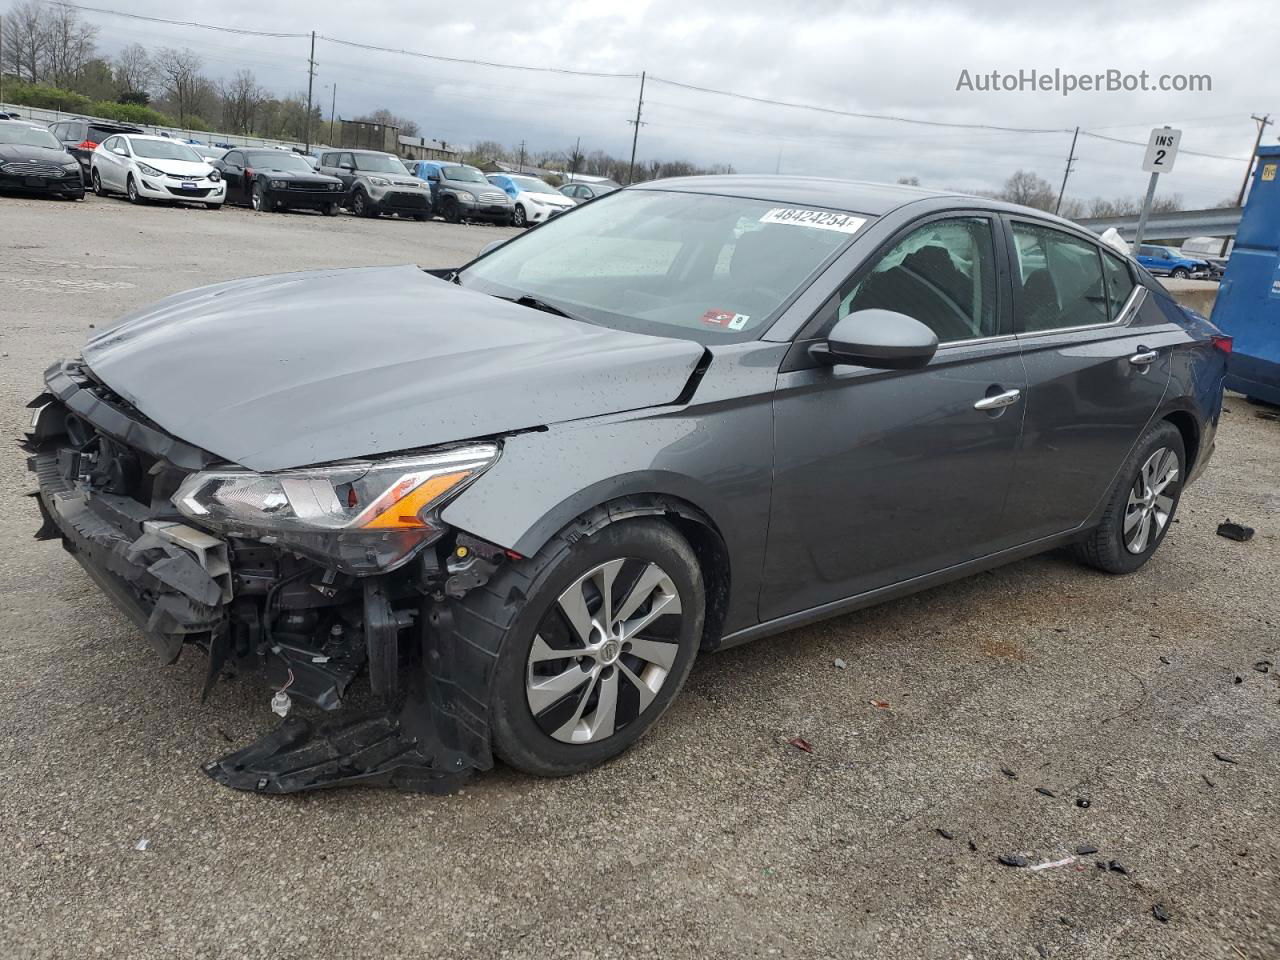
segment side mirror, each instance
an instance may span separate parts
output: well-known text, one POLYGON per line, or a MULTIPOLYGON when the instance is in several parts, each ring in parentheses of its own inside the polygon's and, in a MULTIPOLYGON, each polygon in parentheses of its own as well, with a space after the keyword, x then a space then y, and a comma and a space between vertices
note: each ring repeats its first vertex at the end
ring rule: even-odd
POLYGON ((492 241, 484 246, 475 259, 478 259, 486 255, 493 250, 507 242, 507 239, 501 239, 492 241))
POLYGON ((938 348, 938 338, 930 328, 908 315, 883 309, 866 309, 852 313, 837 322, 824 342, 810 347, 810 354, 820 362, 830 365, 852 364, 878 369, 915 369, 927 366, 938 348))
POLYGON ((342 170, 352 172, 356 169, 354 164, 348 162, 339 164, 339 169, 342 170))

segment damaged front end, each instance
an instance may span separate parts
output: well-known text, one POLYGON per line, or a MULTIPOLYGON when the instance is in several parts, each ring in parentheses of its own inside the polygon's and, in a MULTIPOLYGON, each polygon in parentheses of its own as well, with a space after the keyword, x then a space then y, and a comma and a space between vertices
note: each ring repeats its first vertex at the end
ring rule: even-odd
POLYGON ((242 470, 167 434, 99 381, 80 363, 60 362, 49 369, 26 442, 43 520, 37 538, 58 540, 128 615, 167 664, 191 644, 209 657, 203 696, 226 671, 260 669, 276 692, 271 705, 285 722, 262 739, 203 768, 214 780, 235 788, 276 794, 355 783, 389 784, 411 789, 448 792, 473 770, 491 767, 487 707, 494 656, 460 640, 452 629, 451 602, 487 580, 507 552, 440 524, 437 509, 498 457, 496 444, 474 444, 373 461, 352 461, 311 469, 260 474, 242 470), (357 710, 351 684, 366 667, 372 701, 357 710))

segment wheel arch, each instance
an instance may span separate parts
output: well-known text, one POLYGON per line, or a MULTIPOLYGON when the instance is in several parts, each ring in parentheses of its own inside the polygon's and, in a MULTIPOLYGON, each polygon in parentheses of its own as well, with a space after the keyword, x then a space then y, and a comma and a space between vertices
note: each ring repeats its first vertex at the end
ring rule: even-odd
POLYGON ((1177 406, 1163 412, 1161 419, 1170 423, 1177 428, 1182 437, 1184 448, 1186 476, 1192 476, 1198 462, 1200 453, 1201 431, 1199 422, 1193 411, 1181 406, 1177 406))

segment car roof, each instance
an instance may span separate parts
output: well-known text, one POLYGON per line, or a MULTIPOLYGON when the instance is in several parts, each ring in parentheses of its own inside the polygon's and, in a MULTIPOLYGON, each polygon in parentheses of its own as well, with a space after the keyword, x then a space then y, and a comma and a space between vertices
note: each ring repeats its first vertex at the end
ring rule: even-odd
MULTIPOLYGON (((94 127, 115 132, 124 133, 142 133, 141 129, 135 126, 112 121, 100 120, 82 116, 78 117, 67 118, 68 120, 76 122, 84 122, 94 127)), ((66 122, 64 121, 53 121, 56 122, 66 122)))
POLYGON ((943 200, 962 201, 964 206, 1035 217, 1040 220, 1058 223, 1080 231, 1079 225, 1041 210, 955 191, 942 191, 899 184, 888 184, 832 178, 783 175, 747 175, 743 174, 681 177, 647 182, 626 189, 649 189, 714 194, 788 204, 824 207, 880 217, 908 204, 925 200, 943 200))
POLYGON ((185 145, 190 145, 181 140, 145 134, 138 132, 131 132, 126 130, 117 133, 128 137, 132 140, 153 141, 172 143, 177 143, 185 145))

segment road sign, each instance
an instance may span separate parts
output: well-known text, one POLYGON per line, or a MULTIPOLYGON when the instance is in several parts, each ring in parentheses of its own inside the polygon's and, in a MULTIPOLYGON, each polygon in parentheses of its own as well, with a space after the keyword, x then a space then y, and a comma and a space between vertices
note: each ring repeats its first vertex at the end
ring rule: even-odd
POLYGON ((1168 127, 1152 129, 1142 167, 1144 171, 1152 173, 1165 173, 1172 169, 1177 154, 1182 131, 1168 127))

